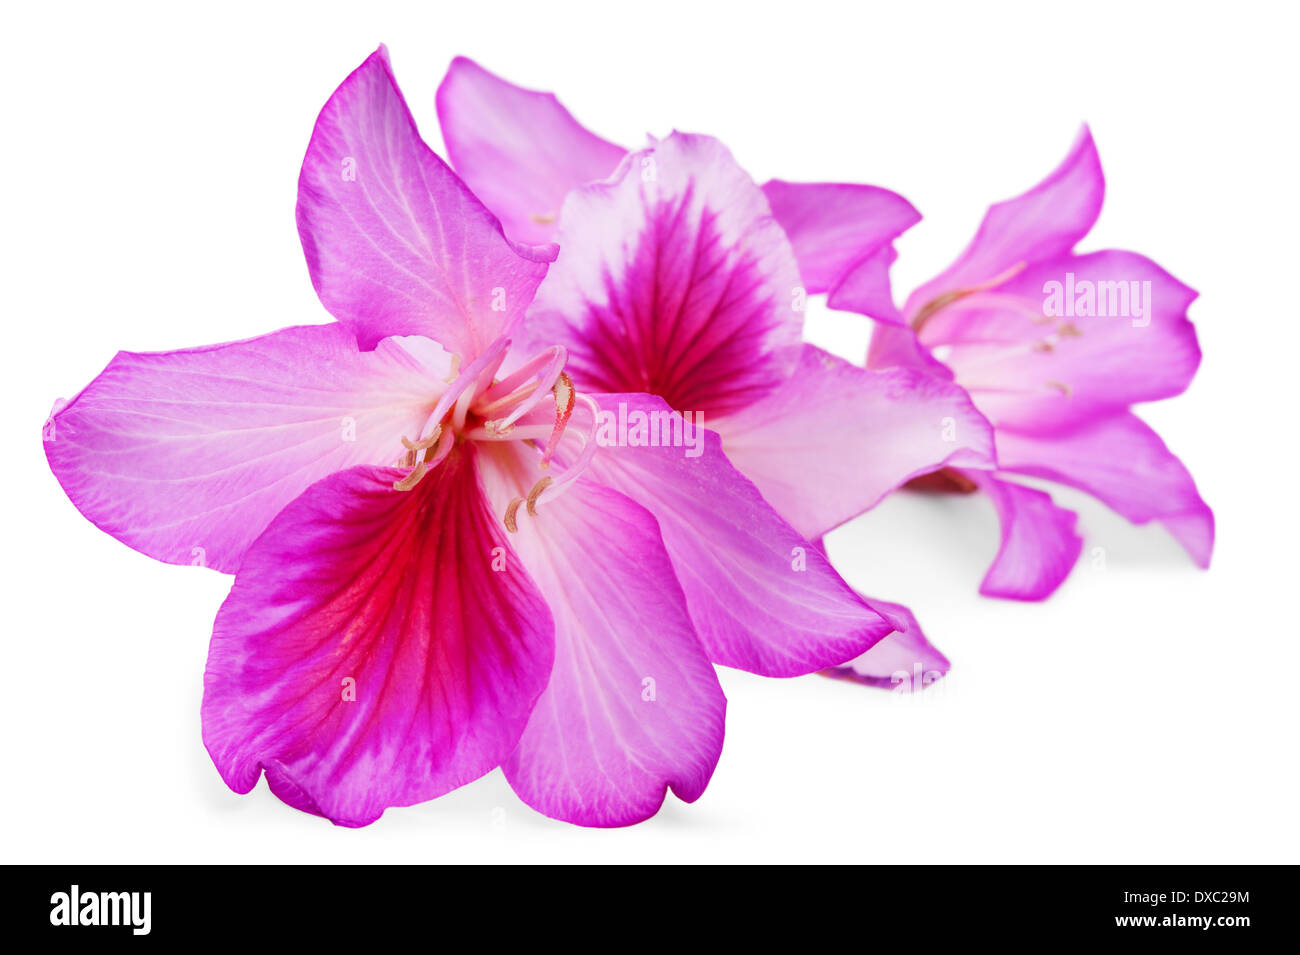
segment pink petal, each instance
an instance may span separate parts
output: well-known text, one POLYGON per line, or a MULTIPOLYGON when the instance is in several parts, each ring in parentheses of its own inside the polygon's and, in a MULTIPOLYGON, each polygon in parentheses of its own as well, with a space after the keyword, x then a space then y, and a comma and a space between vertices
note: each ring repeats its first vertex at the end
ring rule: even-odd
POLYGON ((430 384, 446 374, 447 357, 428 342, 406 341, 425 355, 428 365, 392 339, 370 352, 359 352, 355 339, 342 325, 290 328, 248 341, 189 350, 147 354, 120 352, 86 389, 54 416, 53 439, 44 443, 50 466, 74 505, 94 524, 135 549, 167 563, 200 564, 233 574, 249 546, 279 511, 316 480, 355 464, 394 464, 402 452, 401 436, 416 437, 435 404, 430 384))
MULTIPOLYGON (((556 619, 556 653, 553 673, 514 754, 503 765, 508 780, 522 800, 548 816, 588 826, 625 826, 656 814, 669 788, 687 803, 702 795, 722 751, 726 700, 697 635, 653 516, 627 496, 583 478, 563 495, 540 504, 535 515, 520 514, 514 544, 523 566, 546 598, 556 619)), ((492 450, 498 465, 483 468, 499 511, 507 498, 526 489, 503 476, 514 470, 508 449, 492 450)))
POLYGON ((627 151, 594 135, 578 123, 553 94, 528 90, 506 82, 465 57, 455 58, 437 91, 437 110, 449 159, 467 184, 501 220, 508 236, 522 243, 543 244, 553 239, 563 199, 571 189, 610 176, 627 151))
POLYGON ((471 453, 455 453, 407 493, 392 490, 398 469, 356 468, 327 477, 290 504, 249 552, 215 624, 202 703, 204 742, 224 780, 235 792, 249 792, 264 769, 272 792, 294 807, 325 816, 338 825, 361 826, 376 820, 387 807, 420 803, 466 783, 497 767, 513 750, 549 677, 553 655, 553 625, 547 606, 510 551, 498 522, 485 506, 471 453))
POLYGON ((1125 412, 1108 417, 1068 432, 1033 437, 1001 429, 996 436, 1000 469, 1060 482, 1090 493, 1125 518, 1139 525, 1155 519, 1165 523, 1199 565, 1207 568, 1213 544, 1213 515, 1198 493, 1190 473, 1153 430, 1133 414, 1125 412))
POLYGON ((1082 540, 1075 532, 1077 515, 1054 504, 1049 494, 1017 484, 996 479, 988 471, 968 470, 961 473, 976 483, 991 499, 997 512, 1002 532, 1001 546, 980 587, 980 593, 989 596, 1031 601, 1045 599, 1061 584, 1072 569, 1081 551, 1082 540))
POLYGON ((559 344, 569 349, 569 370, 581 391, 658 393, 674 408, 720 415, 764 394, 790 373, 796 356, 784 347, 799 342, 803 294, 793 254, 763 195, 718 141, 708 137, 676 133, 655 146, 628 156, 612 179, 571 192, 563 207, 559 240, 565 252, 540 288, 527 331, 540 345, 559 344))
POLYGON ((911 611, 902 605, 867 597, 872 606, 894 619, 896 629, 862 655, 842 665, 821 671, 827 676, 900 692, 913 692, 921 690, 949 672, 951 665, 947 658, 929 643, 911 611))
POLYGON ((557 250, 517 247, 505 239, 498 221, 440 159, 422 142, 381 47, 344 81, 320 112, 300 175, 297 214, 299 231, 313 282, 324 306, 337 318, 354 329, 364 349, 391 335, 426 335, 467 361, 508 330, 523 314, 557 250))
POLYGON ((865 364, 868 369, 881 370, 896 368, 913 369, 947 381, 955 380, 952 371, 944 364, 933 357, 925 346, 920 343, 914 331, 905 324, 879 323, 873 328, 865 364))
MULTIPOLYGON (((817 546, 789 525, 725 456, 717 434, 701 427, 694 432, 695 446, 604 446, 591 463, 592 476, 637 501, 656 517, 699 634, 712 661, 769 676, 791 676, 820 670, 860 655, 893 628, 835 573, 817 546)), ((604 412, 616 415, 621 404, 629 415, 667 413, 667 404, 652 395, 593 395, 604 412)))
POLYGON ((770 395, 711 425, 721 435, 727 457, 799 533, 814 538, 875 505, 887 493, 916 476, 947 466, 993 467, 993 430, 959 386, 913 370, 867 371, 810 345, 803 345, 796 373, 770 395))
POLYGON ((1020 264, 1030 264, 1068 252, 1089 231, 1099 215, 1104 195, 1104 180, 1098 155, 1089 131, 1085 125, 1066 159, 1042 182, 1019 197, 992 205, 986 214, 974 239, 952 266, 911 294, 903 311, 911 318, 927 303, 946 293, 982 285, 1020 264))
POLYGON ((1082 256, 1068 255, 1037 264, 989 293, 971 296, 934 313, 919 332, 922 343, 940 355, 994 425, 1041 432, 1067 428, 1101 415, 1125 410, 1132 403, 1170 397, 1186 389, 1201 359, 1195 330, 1185 313, 1197 294, 1143 255, 1120 251, 1104 251, 1082 256), (1090 289, 1095 300, 1094 315, 1047 315, 1052 282, 1081 296, 1090 289))
POLYGON ((889 325, 906 325, 905 319, 893 301, 889 271, 898 254, 892 245, 886 245, 851 268, 833 289, 827 300, 828 308, 857 312, 889 325))
POLYGON ((774 215, 791 241, 805 287, 810 294, 830 291, 851 268, 885 248, 904 231, 920 221, 921 216, 906 199, 888 190, 868 185, 825 183, 798 183, 772 179, 762 187, 774 215))

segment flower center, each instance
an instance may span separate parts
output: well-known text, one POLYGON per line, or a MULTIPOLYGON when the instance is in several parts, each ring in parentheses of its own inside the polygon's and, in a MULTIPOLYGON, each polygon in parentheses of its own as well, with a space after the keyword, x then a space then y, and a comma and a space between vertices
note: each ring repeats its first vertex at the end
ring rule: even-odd
POLYGON ((527 513, 535 516, 538 504, 559 496, 586 467, 596 451, 595 430, 598 407, 590 397, 578 394, 564 369, 568 353, 560 345, 545 349, 503 379, 496 376, 507 356, 508 340, 494 344, 463 371, 455 372, 416 439, 400 438, 406 450, 399 464, 411 470, 393 485, 396 490, 407 491, 415 487, 429 470, 438 466, 460 441, 498 442, 519 440, 538 452, 538 469, 546 470, 569 429, 574 412, 580 406, 589 412, 590 422, 576 434, 582 446, 571 464, 560 475, 539 475, 526 496, 513 498, 502 517, 508 531, 516 532, 518 506, 525 505, 527 513))

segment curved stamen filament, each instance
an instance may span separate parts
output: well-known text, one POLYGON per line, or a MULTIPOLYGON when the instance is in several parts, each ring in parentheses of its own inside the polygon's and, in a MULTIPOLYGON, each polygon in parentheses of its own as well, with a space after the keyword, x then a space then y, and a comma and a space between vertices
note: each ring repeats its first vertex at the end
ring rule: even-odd
POLYGON ((394 489, 400 491, 409 491, 417 485, 430 468, 435 467, 449 454, 454 442, 454 431, 436 425, 434 431, 429 437, 413 442, 402 436, 401 441, 408 450, 403 462, 410 461, 414 463, 412 471, 393 484, 394 489), (416 460, 415 456, 424 453, 424 460, 416 460), (431 457, 429 448, 433 448, 431 457))
POLYGON ((927 321, 936 313, 954 302, 974 294, 996 288, 1022 272, 1027 266, 1027 262, 1019 262, 988 281, 966 288, 957 289, 941 294, 921 307, 910 323, 914 331, 919 333, 927 321))

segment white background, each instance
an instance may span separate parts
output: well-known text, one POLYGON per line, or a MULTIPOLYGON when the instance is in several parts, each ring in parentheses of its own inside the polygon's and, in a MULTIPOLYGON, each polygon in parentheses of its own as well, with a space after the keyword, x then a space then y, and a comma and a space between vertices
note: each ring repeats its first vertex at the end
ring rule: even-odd
MULTIPOLYGON (((7 862, 442 861, 446 860, 1246 862, 1297 861, 1296 516, 1297 174, 1295 12, 1283 6, 1004 5, 631 3, 563 4, 421 3, 399 8, 358 1, 331 5, 214 4, 206 14, 181 5, 6 9, 1 40, 0 190, 4 325, 4 648, 0 676, 0 858, 7 862), (710 788, 693 806, 670 799, 656 819, 625 831, 583 830, 540 817, 516 800, 499 774, 355 832, 284 807, 262 786, 244 798, 225 789, 200 743, 199 707, 209 627, 230 579, 200 569, 159 565, 95 530, 69 503, 44 463, 39 430, 55 398, 75 395, 119 349, 155 350, 225 341, 328 318, 313 294, 294 227, 295 177, 317 112, 336 85, 382 41, 426 137, 440 150, 432 93, 451 56, 463 52, 520 84, 557 91, 582 122, 625 145, 676 128, 719 135, 755 177, 873 182, 903 192, 927 217, 901 242, 895 289, 901 294, 945 266, 969 239, 986 205, 1031 187, 1063 157, 1081 121, 1090 121, 1108 177, 1106 208, 1084 248, 1123 247, 1147 253, 1203 294, 1192 309, 1206 358, 1188 394, 1141 411, 1190 467, 1219 520, 1213 568, 1200 573, 1159 528, 1137 528, 1071 492, 1088 543, 1077 571, 1050 603, 1026 605, 978 598, 975 590, 998 542, 987 501, 899 496, 830 537, 831 556, 860 590, 909 603, 956 668, 934 691, 913 700, 812 676, 783 682, 723 671, 730 704, 726 748, 710 788)), ((866 320, 822 309, 810 318, 809 337, 857 360, 866 344, 866 320)))

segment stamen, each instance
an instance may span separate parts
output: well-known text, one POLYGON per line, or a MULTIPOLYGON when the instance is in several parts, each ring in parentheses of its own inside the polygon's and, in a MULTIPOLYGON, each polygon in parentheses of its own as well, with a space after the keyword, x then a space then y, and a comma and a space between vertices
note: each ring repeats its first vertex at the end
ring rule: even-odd
POLYGON ((427 472, 441 462, 449 454, 454 442, 454 431, 436 425, 432 435, 413 443, 403 435, 401 439, 404 446, 408 449, 403 458, 403 466, 414 465, 413 470, 403 478, 393 483, 394 490, 408 491, 415 487, 427 472), (425 459, 416 461, 416 456, 423 452, 425 459), (429 452, 430 448, 434 448, 432 457, 429 452))
POLYGON ((400 437, 403 444, 410 452, 416 452, 424 450, 438 443, 442 430, 441 424, 435 426, 434 430, 429 437, 412 442, 404 436, 400 437))
POLYGON ((400 491, 408 491, 415 487, 427 472, 427 466, 422 460, 415 465, 413 470, 407 475, 393 484, 394 489, 400 491))
POLYGON ((549 467, 550 460, 560 441, 574 409, 576 394, 572 381, 566 372, 561 371, 559 377, 551 389, 556 401, 556 421, 550 437, 545 447, 540 464, 543 468, 549 467))
POLYGON ((536 516, 536 506, 537 500, 543 491, 553 483, 553 479, 549 476, 544 476, 536 482, 530 490, 527 496, 527 511, 531 516, 536 516))
POLYGON ((524 503, 524 498, 516 497, 510 501, 506 509, 504 517, 504 524, 508 532, 513 533, 517 533, 517 526, 516 517, 518 508, 520 504, 524 503))
POLYGON ((936 313, 946 306, 976 293, 997 287, 1017 275, 1027 267, 1027 263, 1020 262, 1000 274, 981 284, 967 288, 950 291, 942 294, 924 305, 913 319, 911 323, 914 331, 919 333, 923 325, 936 313))
POLYGON ((562 369, 567 356, 563 349, 557 346, 558 352, 542 375, 536 380, 536 384, 529 396, 519 403, 510 414, 500 421, 500 427, 504 429, 509 427, 539 404, 547 395, 552 393, 556 382, 564 373, 562 369))

